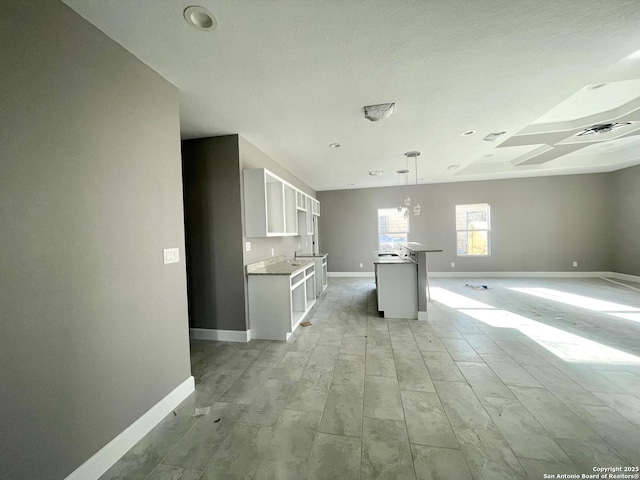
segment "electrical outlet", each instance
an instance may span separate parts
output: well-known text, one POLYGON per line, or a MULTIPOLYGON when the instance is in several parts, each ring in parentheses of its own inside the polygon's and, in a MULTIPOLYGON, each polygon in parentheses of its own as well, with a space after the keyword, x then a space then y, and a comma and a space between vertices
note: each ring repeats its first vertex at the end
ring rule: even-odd
POLYGON ((363 263, 360 263, 359 266, 361 268, 363 268, 363 263))
POLYGON ((578 262, 576 261, 573 262, 573 267, 577 267, 578 266, 578 262))
POLYGON ((274 248, 271 248, 271 256, 274 256, 275 255, 274 250, 274 248))
POLYGON ((178 263, 179 261, 179 248, 169 248, 167 249, 163 249, 163 263, 165 264, 178 263))
POLYGON ((451 268, 455 268, 455 262, 451 262, 451 268))
POLYGON ((245 245, 246 251, 251 251, 251 242, 246 242, 245 245))

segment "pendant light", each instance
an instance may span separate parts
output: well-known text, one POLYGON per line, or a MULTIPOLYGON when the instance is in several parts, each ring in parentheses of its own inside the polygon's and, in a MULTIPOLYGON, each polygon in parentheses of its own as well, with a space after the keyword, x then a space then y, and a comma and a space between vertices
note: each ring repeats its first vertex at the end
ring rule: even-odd
MULTIPOLYGON (((401 205, 397 208, 398 212, 403 212, 406 219, 409 214, 410 198, 408 195, 404 200, 404 206, 401 205)), ((400 176, 403 175, 403 184, 406 186, 408 183, 408 176, 409 170, 406 168, 404 169, 397 170, 398 176, 398 184, 400 187, 401 183, 400 176)))
MULTIPOLYGON (((415 184, 417 187, 418 181, 418 174, 417 161, 417 157, 421 155, 421 151, 411 151, 404 153, 408 163, 408 158, 414 158, 415 174, 415 184)), ((414 215, 419 216, 421 212, 421 207, 418 202, 413 208, 414 215)), ((410 206, 410 200, 407 204, 405 200, 405 205, 410 206)), ((409 199, 408 195, 406 199, 409 199)))
MULTIPOLYGON (((405 176, 405 186, 409 185, 408 184, 408 172, 409 174, 408 165, 408 157, 406 157, 405 160, 405 170, 404 168, 405 176)), ((404 203, 405 207, 409 208, 411 204, 411 199, 408 194, 407 195, 404 199, 404 203)))

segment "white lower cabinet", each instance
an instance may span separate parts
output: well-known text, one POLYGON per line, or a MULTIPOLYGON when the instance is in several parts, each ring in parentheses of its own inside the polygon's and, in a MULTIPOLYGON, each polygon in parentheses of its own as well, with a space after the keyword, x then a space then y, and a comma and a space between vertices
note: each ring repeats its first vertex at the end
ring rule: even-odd
POLYGON ((281 340, 287 340, 303 320, 315 303, 316 293, 315 283, 316 279, 314 263, 310 263, 299 270, 289 274, 248 274, 248 289, 249 311, 251 338, 256 339, 281 340))
POLYGON ((296 254, 296 258, 299 258, 313 260, 315 261, 315 273, 316 297, 320 297, 320 296, 324 291, 327 287, 328 283, 327 278, 327 260, 328 254, 320 254, 316 255, 310 254, 296 254))
POLYGON ((377 306, 378 311, 383 313, 384 318, 397 318, 416 319, 418 308, 417 265, 412 262, 403 262, 399 261, 394 263, 375 263, 377 306))

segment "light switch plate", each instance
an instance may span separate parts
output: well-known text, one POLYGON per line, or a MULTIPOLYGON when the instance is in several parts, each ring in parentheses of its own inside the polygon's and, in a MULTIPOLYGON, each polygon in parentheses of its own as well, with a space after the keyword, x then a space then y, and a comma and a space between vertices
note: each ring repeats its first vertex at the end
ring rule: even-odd
POLYGON ((251 251, 251 242, 247 242, 246 241, 245 246, 246 251, 251 251))
POLYGON ((163 252, 164 264, 178 263, 179 261, 179 248, 166 248, 168 249, 163 249, 163 252))

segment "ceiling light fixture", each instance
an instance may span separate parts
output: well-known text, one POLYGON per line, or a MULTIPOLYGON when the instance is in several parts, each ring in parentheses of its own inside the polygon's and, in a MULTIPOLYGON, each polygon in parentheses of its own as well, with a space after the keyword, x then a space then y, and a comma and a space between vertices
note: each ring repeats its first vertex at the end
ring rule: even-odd
POLYGON ((207 31, 212 31, 216 29, 218 25, 217 19, 215 17, 209 10, 201 6, 189 6, 184 10, 183 15, 186 22, 190 25, 200 30, 207 31))
POLYGON ((620 122, 618 123, 612 123, 596 124, 581 131, 577 136, 584 136, 596 134, 608 133, 614 130, 631 124, 631 122, 620 122))
POLYGON ((467 130, 460 133, 461 136, 471 136, 475 134, 476 132, 476 130, 467 130))
POLYGON ((494 132, 489 134, 482 139, 485 141, 494 141, 499 137, 505 134, 507 132, 503 131, 501 132, 494 132))
MULTIPOLYGON (((410 151, 405 153, 406 158, 413 158, 414 160, 415 172, 415 176, 416 180, 415 183, 417 187, 418 181, 418 174, 417 161, 417 157, 421 155, 421 152, 417 151, 410 151)), ((419 216, 421 212, 421 206, 418 202, 413 208, 414 215, 419 216)), ((406 198, 405 203, 406 205, 406 198)))
POLYGON ((333 148, 339 148, 342 146, 338 143, 332 143, 328 145, 330 146, 328 147, 333 148))
POLYGON ((368 172, 370 176, 375 176, 373 177, 381 176, 383 174, 383 170, 372 170, 368 172))
MULTIPOLYGON (((397 170, 398 176, 398 185, 401 186, 401 174, 403 177, 403 182, 405 186, 408 184, 408 175, 409 171, 406 167, 405 169, 401 169, 397 170)), ((404 200, 405 206, 401 206, 397 207, 397 212, 404 212, 404 217, 408 219, 408 205, 410 205, 410 197, 407 196, 404 200)))
POLYGON ((395 103, 387 103, 383 104, 379 104, 375 105, 364 106, 364 114, 367 119, 371 121, 378 121, 389 117, 393 114, 395 107, 395 103))

